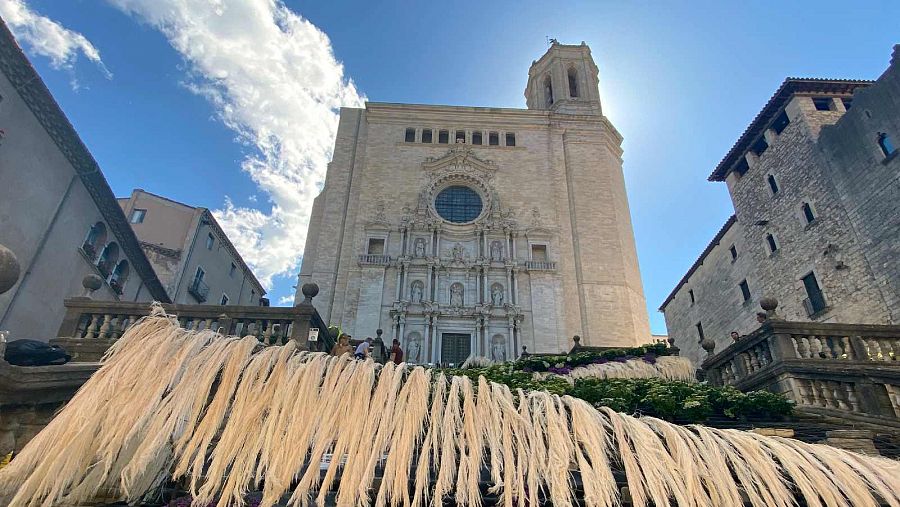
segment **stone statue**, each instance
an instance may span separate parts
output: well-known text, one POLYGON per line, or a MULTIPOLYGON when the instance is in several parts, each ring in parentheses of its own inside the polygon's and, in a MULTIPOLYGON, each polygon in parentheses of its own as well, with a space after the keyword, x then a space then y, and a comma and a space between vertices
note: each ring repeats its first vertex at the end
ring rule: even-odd
POLYGON ((415 253, 415 257, 420 258, 425 257, 426 248, 425 244, 425 240, 422 238, 417 238, 415 241, 415 245, 414 249, 415 253))
POLYGON ((461 284, 455 282, 450 288, 450 307, 461 307, 463 304, 463 296, 464 290, 461 284))
POLYGON ((413 281, 411 289, 411 301, 414 303, 421 303, 423 295, 423 284, 419 281, 413 281))
POLYGON ((506 347, 505 340, 501 335, 496 335, 492 341, 491 354, 491 359, 496 362, 502 362, 506 361, 506 347))
POLYGON ((493 306, 497 307, 501 307, 503 304, 504 295, 503 294, 503 290, 502 285, 496 284, 491 288, 491 299, 493 306))
POLYGON ((463 261, 464 259, 465 249, 460 243, 456 243, 452 250, 452 256, 455 261, 463 261))
POLYGON ((490 257, 492 261, 502 261, 502 244, 498 241, 493 241, 490 246, 490 257))
POLYGON ((407 362, 416 363, 420 363, 421 342, 417 337, 410 340, 407 346, 407 362))

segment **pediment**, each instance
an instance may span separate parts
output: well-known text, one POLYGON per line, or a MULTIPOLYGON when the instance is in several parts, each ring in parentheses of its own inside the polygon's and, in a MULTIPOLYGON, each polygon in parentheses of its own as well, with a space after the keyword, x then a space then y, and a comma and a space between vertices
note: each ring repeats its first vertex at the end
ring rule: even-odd
POLYGON ((484 160, 477 157, 472 149, 464 144, 460 144, 452 147, 442 157, 428 157, 422 165, 424 170, 433 171, 450 170, 464 172, 468 172, 474 169, 484 173, 490 174, 496 171, 496 164, 492 161, 484 160))

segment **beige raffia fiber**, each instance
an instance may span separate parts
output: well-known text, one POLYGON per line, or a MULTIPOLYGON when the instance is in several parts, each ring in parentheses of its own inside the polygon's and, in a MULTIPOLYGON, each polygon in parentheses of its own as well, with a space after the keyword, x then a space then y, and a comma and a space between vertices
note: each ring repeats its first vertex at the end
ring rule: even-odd
POLYGON ((503 506, 535 505, 544 497, 559 507, 575 504, 574 472, 582 478, 584 503, 592 507, 621 505, 613 471, 624 471, 634 505, 735 506, 747 501, 755 506, 791 506, 799 496, 810 506, 888 505, 900 507, 900 463, 883 458, 869 457, 828 447, 739 431, 676 425, 650 418, 636 418, 605 409, 598 411, 581 400, 538 392, 511 392, 506 386, 445 375, 418 367, 387 366, 299 351, 295 344, 261 348, 254 338, 224 337, 208 331, 192 332, 181 329, 159 310, 127 331, 108 353, 101 368, 54 419, 0 475, 0 492, 12 496, 11 506, 50 506, 88 504, 102 491, 134 502, 166 480, 179 480, 195 495, 196 504, 240 505, 246 492, 262 489, 266 507, 288 496, 290 505, 321 503, 329 491, 335 491, 338 506, 432 506, 447 497, 460 505, 481 506, 482 471, 503 506), (332 456, 326 472, 320 472, 324 456, 332 456), (376 470, 383 470, 383 480, 373 487, 376 470))
MULTIPOLYGON (((641 359, 630 359, 624 362, 612 361, 600 364, 591 364, 574 368, 566 375, 561 375, 572 383, 578 379, 594 378, 607 379, 628 379, 655 378, 693 383, 696 382, 696 372, 690 360, 684 357, 676 356, 663 356, 657 358, 655 363, 649 363, 641 359)), ((534 373, 534 378, 545 378, 552 374, 543 372, 534 373)))

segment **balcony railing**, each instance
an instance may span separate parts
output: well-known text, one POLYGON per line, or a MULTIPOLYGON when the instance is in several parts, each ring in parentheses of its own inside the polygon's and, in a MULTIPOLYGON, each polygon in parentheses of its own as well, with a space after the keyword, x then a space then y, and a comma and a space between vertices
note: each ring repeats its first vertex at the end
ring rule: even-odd
POLYGON ((386 266, 390 264, 391 260, 391 256, 386 255, 363 254, 358 256, 358 263, 361 265, 377 265, 386 266))
POLYGON ((525 261, 525 266, 527 270, 532 271, 555 271, 557 268, 556 262, 546 261, 525 261))
POLYGON ((187 291, 200 303, 207 302, 208 296, 210 289, 208 285, 199 278, 195 278, 192 282, 187 291))
MULTIPOLYGON (((162 305, 166 312, 175 318, 182 328, 194 330, 213 329, 227 335, 254 336, 265 344, 282 344, 294 339, 302 346, 317 350, 329 351, 333 345, 335 337, 330 336, 326 325, 312 305, 311 301, 292 307, 229 306, 169 304, 162 305), (318 342, 307 342, 310 327, 319 328, 318 342)), ((124 334, 131 325, 149 313, 150 305, 146 303, 96 301, 86 298, 70 298, 65 301, 66 315, 56 338, 50 342, 62 346, 78 361, 98 361, 112 343, 124 334)))
POLYGON ((707 359, 702 366, 711 384, 718 385, 731 385, 743 390, 765 389, 786 394, 800 407, 820 412, 840 412, 843 417, 889 419, 900 423, 900 326, 855 325, 769 320, 756 331, 707 359))

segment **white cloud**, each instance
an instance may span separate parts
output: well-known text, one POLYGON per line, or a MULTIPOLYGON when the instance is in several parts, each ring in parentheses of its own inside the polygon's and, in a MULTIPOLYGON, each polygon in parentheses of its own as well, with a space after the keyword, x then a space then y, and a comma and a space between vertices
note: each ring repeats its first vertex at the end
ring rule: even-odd
POLYGON ((279 298, 278 301, 278 305, 281 306, 292 306, 294 302, 294 296, 284 296, 279 298))
MULTIPOLYGON (((24 0, 0 0, 0 14, 18 40, 27 44, 32 53, 49 58, 53 68, 72 71, 80 53, 98 66, 107 78, 113 77, 102 62, 98 49, 82 34, 68 29, 56 22, 31 10, 24 0)), ((72 86, 77 89, 78 84, 73 75, 72 86)))
POLYGON ((302 254, 312 201, 319 191, 332 150, 340 106, 361 107, 364 101, 351 81, 344 78, 342 65, 335 59, 328 37, 314 25, 289 9, 279 0, 108 0, 113 5, 161 31, 189 65, 188 89, 205 97, 214 105, 220 119, 237 133, 240 141, 256 149, 241 165, 267 197, 272 209, 268 211, 236 206, 227 198, 223 209, 215 211, 216 217, 264 285, 270 286, 274 275, 297 272, 302 254))

